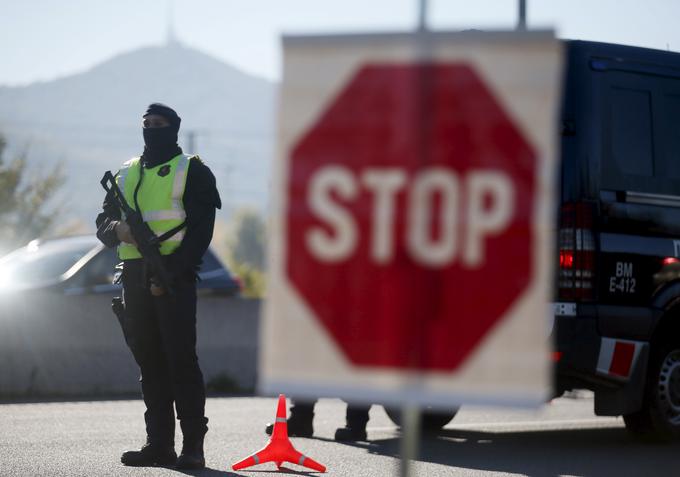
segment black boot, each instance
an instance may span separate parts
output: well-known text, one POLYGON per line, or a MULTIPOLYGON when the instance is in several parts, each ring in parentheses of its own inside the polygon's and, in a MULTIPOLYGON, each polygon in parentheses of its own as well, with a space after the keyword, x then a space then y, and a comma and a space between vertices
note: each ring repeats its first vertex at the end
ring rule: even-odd
MULTIPOLYGON (((296 404, 291 407, 290 412, 290 416, 287 420, 288 435, 291 437, 312 437, 313 433, 313 420, 314 416, 313 405, 305 404, 296 404)), ((266 427, 265 431, 267 435, 272 435, 274 424, 270 422, 266 427)))
POLYGON ((183 419, 179 422, 183 433, 183 447, 180 455, 176 462, 176 469, 201 469, 205 467, 204 448, 204 437, 208 429, 207 425, 208 419, 204 417, 202 418, 183 419))
POLYGON ((174 466, 177 460, 177 456, 174 448, 174 444, 165 446, 154 444, 147 440, 147 443, 138 451, 128 451, 123 453, 121 457, 121 463, 127 466, 132 466, 147 467, 154 466, 167 467, 174 466))
POLYGON ((123 453, 121 457, 121 463, 128 466, 158 466, 165 467, 174 465, 177 459, 177 457, 174 447, 174 439, 175 427, 174 412, 171 410, 167 412, 153 414, 147 410, 144 415, 145 419, 147 436, 146 444, 138 451, 128 451, 123 453))
POLYGON ((343 427, 337 429, 335 433, 335 440, 340 442, 345 441, 367 441, 367 433, 365 428, 349 427, 343 427))
POLYGON ((367 441, 367 436, 366 428, 369 418, 369 414, 370 406, 359 405, 355 404, 348 404, 346 415, 346 426, 336 430, 335 437, 335 441, 367 441))

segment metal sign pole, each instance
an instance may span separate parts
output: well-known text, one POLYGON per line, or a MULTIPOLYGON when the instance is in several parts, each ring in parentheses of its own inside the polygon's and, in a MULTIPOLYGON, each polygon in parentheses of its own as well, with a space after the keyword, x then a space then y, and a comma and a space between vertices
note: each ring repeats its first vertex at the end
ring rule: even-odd
MULTIPOLYGON (((401 412, 401 430, 402 434, 400 444, 400 477, 409 477, 411 474, 411 469, 412 461, 416 459, 418 454, 420 439, 420 431, 421 411, 419 406, 411 402, 407 402, 402 405, 401 412)), ((427 18, 428 0, 418 0, 418 25, 417 29, 418 33, 423 33, 427 32, 427 18)), ((429 41, 421 36, 418 41, 420 60, 425 60, 429 58, 429 41)))
POLYGON ((402 432, 400 453, 401 457, 400 472, 400 477, 409 477, 411 474, 411 462, 418 457, 420 439, 421 409, 417 404, 407 403, 402 406, 401 426, 402 432))

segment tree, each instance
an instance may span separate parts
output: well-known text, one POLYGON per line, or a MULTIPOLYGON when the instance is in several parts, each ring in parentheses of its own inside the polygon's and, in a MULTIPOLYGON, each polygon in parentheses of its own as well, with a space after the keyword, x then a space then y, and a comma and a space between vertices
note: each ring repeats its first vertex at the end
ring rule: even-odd
POLYGON ((229 241, 229 246, 233 260, 241 264, 245 264, 257 270, 265 270, 265 262, 266 228, 264 220, 258 212, 249 208, 243 208, 236 211, 232 223, 232 232, 229 241))
POLYGON ((0 136, 0 255, 24 244, 32 239, 41 237, 50 230, 58 214, 57 209, 48 210, 48 204, 62 184, 64 179, 60 163, 50 171, 28 178, 27 162, 25 153, 6 164, 4 158, 6 143, 4 137, 0 136))
POLYGON ((266 234, 266 228, 264 220, 258 212, 249 208, 244 208, 237 211, 231 220, 231 232, 227 241, 229 250, 229 264, 233 272, 240 277, 243 287, 243 296, 260 299, 264 294, 266 285, 264 270, 266 266, 265 254, 266 234))

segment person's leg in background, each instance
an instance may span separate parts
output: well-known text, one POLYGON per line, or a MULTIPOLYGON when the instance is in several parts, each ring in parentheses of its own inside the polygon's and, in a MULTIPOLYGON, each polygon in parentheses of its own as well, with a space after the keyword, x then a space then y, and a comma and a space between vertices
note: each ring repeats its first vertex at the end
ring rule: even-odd
MULTIPOLYGON (((317 401, 295 400, 291 399, 291 404, 287 421, 288 435, 292 437, 311 437, 313 434, 313 430, 314 408, 317 401)), ((266 427, 265 431, 268 435, 272 435, 274 424, 270 422, 266 427)))
POLYGON ((335 441, 363 441, 367 440, 367 433, 366 429, 369 418, 369 412, 372 405, 362 405, 354 403, 348 403, 346 413, 346 426, 337 429, 335 435, 335 441))

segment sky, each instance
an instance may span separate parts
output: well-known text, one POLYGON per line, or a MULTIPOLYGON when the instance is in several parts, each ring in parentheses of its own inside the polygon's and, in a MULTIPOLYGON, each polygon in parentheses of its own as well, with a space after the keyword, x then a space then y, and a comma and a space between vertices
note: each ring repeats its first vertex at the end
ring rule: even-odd
MULTIPOLYGON (((418 0, 46 0, 0 0, 0 85, 23 85, 38 81, 45 81, 83 71, 117 54, 145 46, 162 44, 166 41, 171 17, 176 35, 182 43, 210 54, 246 72, 274 80, 280 79, 281 60, 280 41, 281 34, 325 33, 412 30, 417 24, 418 0)), ((529 28, 554 28, 558 37, 563 38, 602 41, 680 51, 680 0, 527 0, 529 28)), ((428 28, 435 30, 456 30, 472 28, 490 30, 515 28, 517 20, 517 0, 428 0, 428 28)))

